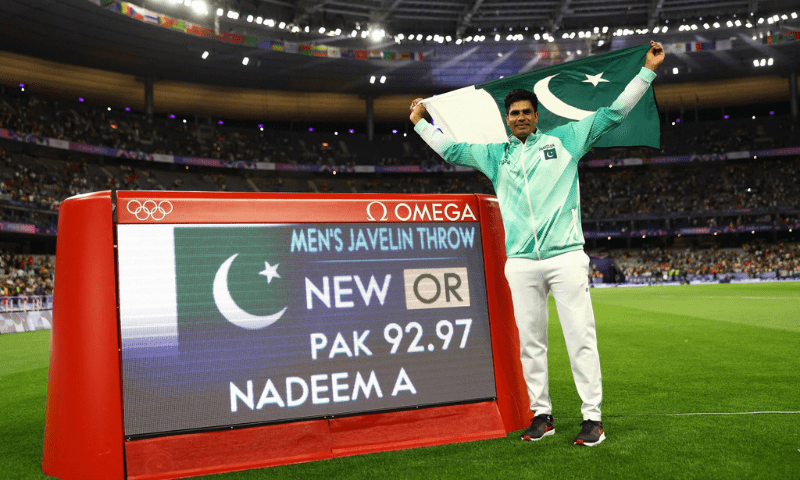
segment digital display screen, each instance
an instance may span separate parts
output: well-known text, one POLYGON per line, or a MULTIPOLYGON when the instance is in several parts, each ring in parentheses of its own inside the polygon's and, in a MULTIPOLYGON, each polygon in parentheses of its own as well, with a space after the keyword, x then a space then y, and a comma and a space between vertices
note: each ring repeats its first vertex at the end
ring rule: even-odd
POLYGON ((356 223, 208 225, 151 224, 117 226, 119 293, 125 434, 133 437, 221 427, 390 410, 494 398, 495 390, 480 228, 479 222, 383 223, 356 223))

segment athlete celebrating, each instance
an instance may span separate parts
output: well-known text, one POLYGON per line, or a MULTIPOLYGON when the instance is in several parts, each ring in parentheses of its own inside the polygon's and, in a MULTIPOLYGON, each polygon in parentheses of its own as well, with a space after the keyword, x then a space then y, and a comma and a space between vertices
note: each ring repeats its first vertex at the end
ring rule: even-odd
POLYGON ((546 132, 538 131, 538 101, 533 91, 514 89, 505 98, 506 122, 512 133, 506 142, 493 144, 455 143, 426 120, 427 112, 419 97, 412 102, 410 118, 417 133, 448 163, 476 168, 489 177, 497 195, 504 227, 507 259, 505 273, 511 292, 515 318, 519 332, 521 363, 534 417, 530 427, 523 432, 522 440, 535 441, 555 433, 549 392, 547 355, 548 293, 552 290, 565 338, 576 388, 582 401, 582 429, 573 442, 577 445, 594 446, 606 440, 601 417, 602 385, 595 323, 588 283, 590 270, 588 257, 583 250, 584 241, 581 222, 577 163, 605 133, 619 125, 644 94, 655 77, 655 71, 664 61, 665 53, 661 45, 652 41, 644 66, 614 102, 579 121, 566 124, 546 132))

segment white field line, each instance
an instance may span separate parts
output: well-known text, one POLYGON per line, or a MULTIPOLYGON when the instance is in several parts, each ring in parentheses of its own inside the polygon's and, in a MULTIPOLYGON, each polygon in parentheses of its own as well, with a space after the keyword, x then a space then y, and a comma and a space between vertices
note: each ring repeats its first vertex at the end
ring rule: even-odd
POLYGON ((603 415, 606 417, 616 418, 633 417, 660 417, 683 416, 705 416, 709 415, 713 416, 734 415, 749 415, 772 414, 780 414, 799 415, 800 411, 755 411, 751 412, 705 412, 683 413, 651 413, 623 415, 603 415))

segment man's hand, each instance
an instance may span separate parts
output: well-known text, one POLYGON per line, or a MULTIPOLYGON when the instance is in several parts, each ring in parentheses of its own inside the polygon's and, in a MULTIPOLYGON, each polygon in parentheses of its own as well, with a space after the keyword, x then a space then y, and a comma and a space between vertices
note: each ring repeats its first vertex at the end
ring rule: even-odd
POLYGON ((655 72, 658 67, 662 64, 665 58, 665 52, 661 44, 652 40, 650 43, 651 47, 647 54, 646 53, 645 67, 655 72))
POLYGON ((421 119, 429 117, 427 111, 424 105, 421 103, 423 99, 418 97, 417 99, 413 100, 409 110, 411 110, 410 119, 415 126, 421 119))

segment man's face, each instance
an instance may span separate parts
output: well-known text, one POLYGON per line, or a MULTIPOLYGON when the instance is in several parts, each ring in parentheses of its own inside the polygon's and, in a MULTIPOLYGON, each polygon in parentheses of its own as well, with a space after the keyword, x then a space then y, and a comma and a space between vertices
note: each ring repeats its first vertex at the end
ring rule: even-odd
POLYGON ((506 121, 513 135, 523 142, 529 135, 535 131, 538 120, 538 112, 535 112, 532 103, 528 100, 525 100, 512 103, 509 107, 506 117, 506 121))

